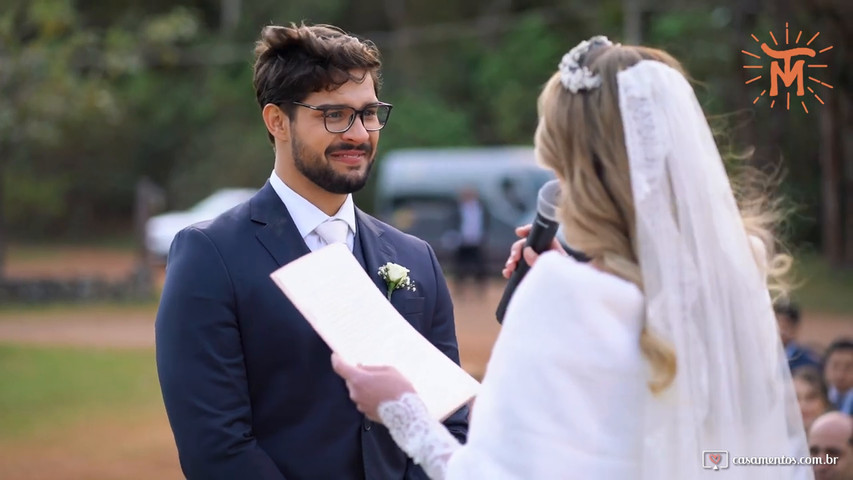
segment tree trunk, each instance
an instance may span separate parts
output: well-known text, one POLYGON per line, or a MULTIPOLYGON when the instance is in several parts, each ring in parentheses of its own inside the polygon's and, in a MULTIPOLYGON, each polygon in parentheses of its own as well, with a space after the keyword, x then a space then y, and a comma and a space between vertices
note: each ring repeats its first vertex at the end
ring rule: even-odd
POLYGON ((839 102, 838 95, 827 95, 825 101, 819 110, 820 114, 820 138, 819 153, 821 173, 822 247, 824 254, 831 265, 839 265, 843 260, 843 234, 842 181, 843 177, 839 137, 837 133, 840 129, 839 120, 839 102))
MULTIPOLYGON (((756 0, 734 1, 733 33, 734 37, 732 41, 734 51, 739 52, 743 50, 752 51, 755 45, 750 36, 755 30, 757 15, 760 6, 756 0)), ((737 62, 734 67, 738 73, 735 77, 737 84, 733 86, 736 94, 731 96, 730 111, 737 111, 747 108, 767 108, 767 105, 752 105, 755 94, 751 90, 750 85, 744 83, 752 77, 747 70, 741 67, 743 55, 737 55, 737 62)), ((755 161, 756 157, 760 156, 763 149, 759 146, 756 121, 752 119, 733 131, 734 144, 739 148, 755 148, 755 153, 750 161, 755 161)))
POLYGON ((850 140, 853 136, 853 97, 847 92, 839 90, 839 118, 841 125, 837 134, 839 146, 839 160, 841 164, 842 175, 840 183, 840 197, 843 201, 840 219, 846 224, 843 228, 843 261, 845 266, 853 268, 853 144, 850 140))
POLYGON ((393 48, 394 62, 397 66, 394 73, 402 84, 412 88, 416 88, 420 74, 420 60, 414 53, 414 45, 409 17, 409 11, 405 0, 385 0, 385 10, 392 30, 388 46, 393 48))
POLYGON ((228 33, 234 30, 234 28, 239 24, 241 13, 241 4, 242 0, 221 0, 220 19, 220 29, 222 33, 228 33))
POLYGON ((642 37, 642 0, 623 0, 623 10, 624 14, 623 29, 623 43, 630 45, 641 45, 643 40, 642 37))
POLYGON ((480 13, 477 23, 477 27, 483 34, 482 38, 485 44, 493 48, 497 46, 501 37, 500 27, 502 19, 511 13, 512 9, 512 0, 492 0, 480 13))
POLYGON ((5 189, 6 183, 5 181, 8 151, 4 147, 4 143, 0 138, 0 280, 3 280, 6 276, 7 237, 5 217, 5 189))

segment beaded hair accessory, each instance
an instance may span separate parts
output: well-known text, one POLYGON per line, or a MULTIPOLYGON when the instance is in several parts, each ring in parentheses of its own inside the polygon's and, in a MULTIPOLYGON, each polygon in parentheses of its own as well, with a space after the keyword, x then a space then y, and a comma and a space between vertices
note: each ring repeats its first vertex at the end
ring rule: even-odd
POLYGON ((580 65, 584 58, 593 47, 606 46, 610 46, 615 45, 605 36, 599 35, 581 42, 564 55, 558 67, 560 72, 562 85, 568 90, 574 93, 584 90, 589 90, 597 88, 601 85, 601 80, 600 76, 591 72, 588 67, 580 65))

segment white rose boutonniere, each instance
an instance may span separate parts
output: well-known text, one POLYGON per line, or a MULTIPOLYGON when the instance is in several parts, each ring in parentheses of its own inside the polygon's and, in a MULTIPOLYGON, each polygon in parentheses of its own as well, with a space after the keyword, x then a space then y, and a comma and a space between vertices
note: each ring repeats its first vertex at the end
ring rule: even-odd
POLYGON ((412 291, 416 291, 414 283, 409 277, 409 269, 395 263, 389 262, 379 268, 378 273, 381 278, 386 281, 387 287, 387 297, 390 302, 391 294, 396 290, 402 288, 412 291))

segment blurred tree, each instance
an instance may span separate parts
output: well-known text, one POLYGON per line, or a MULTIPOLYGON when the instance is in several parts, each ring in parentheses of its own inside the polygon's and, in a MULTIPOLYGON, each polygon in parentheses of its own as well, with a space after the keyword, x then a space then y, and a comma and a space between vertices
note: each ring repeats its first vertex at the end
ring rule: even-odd
POLYGON ((16 1, 0 14, 0 275, 4 272, 9 216, 43 214, 61 210, 63 197, 73 180, 59 172, 32 163, 35 150, 58 145, 63 139, 63 126, 79 118, 96 114, 113 121, 120 115, 115 100, 101 75, 89 73, 90 68, 82 63, 80 54, 95 45, 97 39, 88 31, 76 27, 78 18, 69 1, 57 0, 35 0, 30 2, 16 1))
POLYGON ((853 140, 853 60, 853 3, 848 0, 826 0, 812 1, 798 0, 797 6, 807 12, 813 20, 816 32, 820 32, 829 40, 825 41, 832 47, 823 54, 828 56, 827 64, 831 67, 821 79, 834 87, 825 97, 826 104, 819 107, 820 142, 818 147, 821 172, 821 193, 822 249, 831 265, 853 267, 853 140))
POLYGON ((643 15, 647 8, 643 0, 622 0, 623 21, 622 38, 626 44, 639 45, 643 43, 643 38, 644 22, 643 15))
POLYGON ((851 174, 851 32, 850 0, 724 0, 710 5, 704 0, 603 0, 594 4, 580 0, 415 0, 346 2, 342 0, 182 0, 176 9, 174 0, 123 0, 105 3, 95 0, 5 0, 0 20, 0 214, 5 214, 5 228, 0 227, 0 246, 11 230, 18 238, 65 237, 78 232, 87 236, 129 225, 135 183, 144 175, 166 188, 168 207, 183 208, 222 186, 260 186, 272 167, 272 157, 251 86, 252 47, 262 25, 294 22, 331 23, 375 41, 382 51, 385 65, 383 99, 396 104, 391 123, 383 133, 380 152, 403 147, 531 142, 536 122, 535 100, 543 83, 566 51, 582 39, 601 32, 626 43, 636 40, 674 52, 696 80, 697 93, 708 112, 729 124, 733 152, 755 150, 755 160, 775 166, 783 162, 790 174, 783 187, 806 206, 803 217, 822 219, 796 222, 796 241, 823 242, 828 256, 837 261, 853 253, 853 200, 851 174), (766 105, 752 106, 755 84, 745 85, 742 50, 753 33, 777 29, 788 14, 803 30, 818 31, 834 45, 829 72, 834 89, 812 113, 771 111, 766 105))
POLYGON ((77 222, 90 227, 99 219, 95 206, 101 204, 108 210, 112 203, 97 201, 126 195, 125 205, 129 208, 137 172, 126 169, 121 145, 113 143, 127 117, 127 109, 115 88, 116 79, 131 72, 143 71, 148 65, 162 65, 177 61, 176 44, 194 35, 197 29, 193 15, 181 9, 140 22, 135 32, 116 27, 105 30, 86 28, 83 18, 69 0, 16 1, 0 14, 0 188, 0 272, 3 266, 9 224, 24 226, 24 231, 48 233, 77 222), (98 150, 108 145, 111 151, 98 150))
POLYGON ((540 87, 555 70, 556 63, 566 51, 565 43, 556 33, 551 31, 541 16, 534 14, 522 19, 491 48, 486 45, 475 64, 470 81, 474 89, 473 94, 478 106, 483 107, 484 116, 478 123, 481 140, 490 143, 530 144, 537 120, 536 101, 540 87))
POLYGON ((220 28, 223 34, 229 33, 237 27, 240 21, 242 6, 242 0, 221 0, 221 17, 220 28))

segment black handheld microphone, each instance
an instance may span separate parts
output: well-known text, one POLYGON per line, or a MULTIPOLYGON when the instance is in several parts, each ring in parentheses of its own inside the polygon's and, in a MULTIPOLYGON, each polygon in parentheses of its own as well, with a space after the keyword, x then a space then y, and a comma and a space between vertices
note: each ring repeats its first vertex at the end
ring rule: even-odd
MULTIPOLYGON (((551 180, 543 185, 539 191, 538 198, 537 213, 533 222, 531 230, 526 240, 524 248, 529 246, 537 253, 541 253, 549 248, 558 228, 558 223, 556 219, 556 211, 560 190, 558 180, 551 180)), ((525 261, 522 255, 518 262, 517 266, 510 278, 497 308, 496 315, 498 322, 502 323, 505 312, 510 299, 516 288, 531 267, 525 261)))

